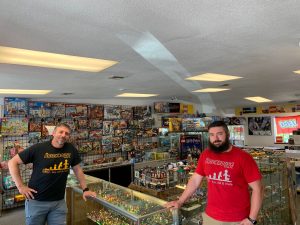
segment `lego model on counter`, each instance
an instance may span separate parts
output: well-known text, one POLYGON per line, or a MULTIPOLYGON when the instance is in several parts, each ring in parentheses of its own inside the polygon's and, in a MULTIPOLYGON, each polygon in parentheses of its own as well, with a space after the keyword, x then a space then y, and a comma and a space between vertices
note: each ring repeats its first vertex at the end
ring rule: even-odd
POLYGON ((195 170, 195 162, 191 158, 190 161, 184 160, 186 161, 180 161, 176 163, 167 163, 161 166, 157 167, 146 167, 136 170, 135 169, 135 173, 134 184, 140 186, 155 190, 165 190, 178 184, 187 184, 188 175, 195 170))

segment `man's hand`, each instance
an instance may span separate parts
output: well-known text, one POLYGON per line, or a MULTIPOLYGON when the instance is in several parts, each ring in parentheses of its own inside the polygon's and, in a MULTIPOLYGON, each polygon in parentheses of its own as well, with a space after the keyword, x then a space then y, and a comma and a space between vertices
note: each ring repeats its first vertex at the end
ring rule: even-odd
POLYGON ((87 199, 87 197, 96 197, 96 193, 92 191, 87 191, 83 192, 83 198, 85 202, 87 199))
POLYGON ((172 201, 165 204, 164 207, 172 209, 171 208, 177 209, 181 207, 182 205, 182 203, 178 200, 176 201, 172 201))
POLYGON ((239 225, 253 225, 251 221, 247 218, 246 218, 240 222, 239 225))
POLYGON ((34 199, 33 193, 37 193, 37 191, 33 189, 28 187, 29 186, 22 185, 24 186, 18 187, 19 192, 25 196, 27 200, 28 199, 34 199))

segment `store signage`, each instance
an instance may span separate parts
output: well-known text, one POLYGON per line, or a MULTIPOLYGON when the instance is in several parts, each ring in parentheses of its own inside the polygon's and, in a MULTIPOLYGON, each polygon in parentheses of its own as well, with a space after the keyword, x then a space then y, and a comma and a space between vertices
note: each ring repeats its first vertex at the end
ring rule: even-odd
POLYGON ((276 124, 277 128, 277 134, 290 133, 291 133, 299 128, 300 128, 300 116, 291 116, 287 117, 275 117, 276 124))
POLYGON ((271 122, 271 117, 248 117, 248 131, 249 135, 253 135, 264 136, 272 135, 271 122))
POLYGON ((241 107, 235 109, 235 112, 236 116, 240 116, 244 114, 272 114, 277 113, 275 114, 285 113, 289 113, 300 112, 300 105, 298 104, 281 104, 279 105, 270 105, 251 107, 245 107, 241 108, 241 107))
POLYGON ((281 128, 297 128, 298 124, 297 125, 297 120, 295 119, 290 119, 292 120, 279 121, 279 124, 281 128))
POLYGON ((176 103, 160 102, 155 102, 154 105, 154 112, 157 113, 180 113, 180 103, 176 103))
POLYGON ((242 113, 245 114, 252 113, 256 113, 257 112, 257 108, 255 107, 244 107, 246 108, 242 108, 242 113))
POLYGON ((179 113, 180 111, 180 103, 169 103, 169 112, 172 113, 179 113))

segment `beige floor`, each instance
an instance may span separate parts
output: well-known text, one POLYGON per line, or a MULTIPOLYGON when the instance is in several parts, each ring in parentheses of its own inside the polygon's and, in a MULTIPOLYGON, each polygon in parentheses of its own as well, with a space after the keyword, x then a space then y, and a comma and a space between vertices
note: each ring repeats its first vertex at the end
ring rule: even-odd
POLYGON ((24 207, 20 207, 20 208, 11 209, 9 210, 5 210, 2 212, 2 216, 0 218, 0 225, 25 225, 25 219, 24 221, 25 216, 24 211, 24 207))
MULTIPOLYGON (((2 217, 0 217, 0 225, 25 225, 24 218, 24 207, 22 207, 18 208, 9 210, 4 210, 2 213, 2 217)), ((298 194, 297 197, 297 201, 298 211, 297 209, 298 220, 296 225, 300 225, 300 194, 298 194)))

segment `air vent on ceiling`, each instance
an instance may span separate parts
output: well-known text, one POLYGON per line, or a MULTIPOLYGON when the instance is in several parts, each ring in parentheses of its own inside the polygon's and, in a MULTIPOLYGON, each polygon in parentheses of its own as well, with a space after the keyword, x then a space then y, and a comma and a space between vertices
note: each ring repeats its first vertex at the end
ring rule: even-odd
POLYGON ((113 75, 109 77, 109 79, 118 80, 126 78, 122 76, 117 76, 113 75))
POLYGON ((228 84, 224 84, 220 85, 220 87, 228 87, 230 85, 228 84))
POLYGON ((75 93, 65 92, 67 93, 62 93, 62 95, 68 96, 69 95, 73 95, 75 93))

